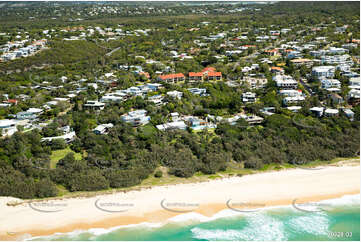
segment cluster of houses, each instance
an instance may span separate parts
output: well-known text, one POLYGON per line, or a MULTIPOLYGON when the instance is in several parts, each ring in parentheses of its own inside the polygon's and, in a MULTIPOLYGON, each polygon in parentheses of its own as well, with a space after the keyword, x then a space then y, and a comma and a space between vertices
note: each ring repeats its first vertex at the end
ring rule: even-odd
POLYGON ((26 57, 30 55, 34 54, 43 49, 46 47, 47 40, 46 39, 42 39, 40 40, 34 41, 30 44, 26 46, 25 46, 29 41, 30 40, 26 40, 10 42, 0 47, 0 51, 4 53, 0 56, 0 61, 7 61, 22 57, 26 57))
MULTIPOLYGON (((206 81, 218 81, 222 80, 222 74, 221 72, 217 72, 215 68, 213 67, 206 67, 208 68, 204 68, 201 72, 190 72, 189 71, 187 80, 188 79, 189 83, 199 82, 206 81)), ((162 81, 168 83, 172 83, 172 84, 185 81, 186 80, 186 76, 182 73, 174 73, 176 74, 172 74, 160 75, 157 80, 162 81)))

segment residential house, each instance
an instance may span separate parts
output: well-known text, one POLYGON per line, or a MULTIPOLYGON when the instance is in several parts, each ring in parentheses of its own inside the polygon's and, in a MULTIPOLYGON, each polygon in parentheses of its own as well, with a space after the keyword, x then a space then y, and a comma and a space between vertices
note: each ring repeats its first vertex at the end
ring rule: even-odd
POLYGON ((183 93, 175 90, 173 91, 169 91, 168 90, 167 95, 174 98, 181 99, 183 95, 183 93))
POLYGON ((274 82, 275 81, 278 88, 287 89, 296 89, 298 85, 298 82, 291 77, 292 76, 286 75, 277 75, 273 77, 274 82))
POLYGON ((187 90, 193 94, 194 95, 207 96, 207 90, 204 88, 188 88, 187 90))
POLYGON ((280 74, 284 74, 285 72, 283 68, 274 66, 270 68, 270 71, 273 73, 280 74))
POLYGON ((335 73, 335 67, 333 66, 317 66, 312 68, 312 76, 317 80, 325 79, 329 78, 333 78, 335 73))
POLYGON ((202 72, 189 72, 188 77, 189 82, 191 83, 195 82, 199 82, 203 81, 203 77, 204 73, 202 72))
POLYGON ((21 112, 20 112, 16 114, 16 118, 19 120, 30 119, 36 119, 42 112, 43 114, 43 109, 33 108, 29 108, 28 110, 21 112))
POLYGON ((339 95, 336 93, 331 93, 329 96, 334 103, 336 104, 340 104, 344 102, 343 98, 339 95))
POLYGON ((326 89, 332 88, 336 88, 340 89, 341 87, 341 82, 339 80, 335 79, 322 79, 321 82, 321 88, 326 89))
POLYGON ((222 79, 222 73, 220 72, 213 72, 209 71, 206 75, 208 81, 217 81, 222 79))
POLYGON ((107 123, 109 124, 103 124, 99 125, 95 128, 93 130, 94 133, 97 134, 106 134, 109 130, 111 128, 114 126, 112 123, 107 123))
POLYGON ((337 109, 333 109, 327 108, 324 113, 325 115, 325 116, 329 117, 338 116, 339 112, 337 109))
POLYGON ((288 107, 287 108, 287 109, 294 113, 296 113, 301 109, 303 108, 300 106, 290 106, 288 107))
POLYGON ((42 142, 50 142, 54 140, 61 139, 65 140, 66 143, 70 143, 71 142, 75 139, 76 135, 77 134, 73 131, 68 133, 67 133, 61 136, 50 137, 46 137, 41 139, 42 142))
POLYGON ((175 122, 164 123, 166 124, 156 125, 156 127, 157 129, 162 131, 169 130, 176 130, 174 129, 186 130, 187 126, 184 121, 173 121, 175 122))
POLYGON ((342 109, 345 115, 352 121, 354 120, 354 112, 350 109, 345 108, 343 109, 342 109))
POLYGON ((242 81, 249 85, 251 89, 254 89, 265 88, 268 82, 267 78, 254 78, 247 76, 245 77, 244 77, 242 81))
POLYGON ((324 110, 324 108, 322 107, 313 107, 309 109, 312 113, 313 113, 318 117, 322 117, 324 110))
POLYGON ((153 103, 157 106, 159 106, 163 104, 163 100, 164 98, 163 96, 159 94, 160 95, 156 95, 148 97, 148 101, 153 103))
POLYGON ((0 120, 0 132, 1 136, 10 136, 16 132, 17 130, 16 126, 16 122, 15 120, 7 119, 2 119, 4 120, 0 120))
POLYGON ((313 60, 304 58, 297 58, 299 59, 294 59, 290 61, 297 66, 304 65, 308 67, 312 66, 313 64, 313 60))
POLYGON ((105 103, 118 103, 122 101, 123 101, 123 97, 122 96, 118 96, 115 94, 106 94, 105 96, 101 97, 100 102, 105 103))
POLYGON ((256 94, 251 92, 245 92, 247 93, 242 93, 242 101, 245 103, 252 103, 256 102, 256 94))
POLYGON ((177 74, 172 74, 162 75, 158 77, 159 82, 160 81, 163 81, 169 83, 176 83, 182 81, 186 80, 185 79, 185 77, 183 73, 175 73, 177 74))
POLYGON ((275 114, 275 107, 265 107, 261 109, 260 112, 267 116, 271 116, 271 115, 275 114))
POLYGON ((147 112, 146 110, 136 110, 134 111, 128 112, 128 114, 125 114, 121 116, 121 120, 122 120, 127 123, 129 123, 133 126, 138 126, 147 124, 150 120, 150 116, 146 116, 147 112))
POLYGON ((89 100, 83 105, 84 107, 84 108, 92 110, 103 110, 105 106, 105 103, 100 102, 95 100, 89 100))

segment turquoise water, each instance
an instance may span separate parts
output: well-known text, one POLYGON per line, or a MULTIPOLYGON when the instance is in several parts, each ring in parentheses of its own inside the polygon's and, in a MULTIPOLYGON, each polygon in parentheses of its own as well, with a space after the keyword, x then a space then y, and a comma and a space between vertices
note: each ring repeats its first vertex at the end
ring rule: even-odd
POLYGON ((65 234, 56 234, 51 236, 34 238, 31 240, 92 240, 101 241, 122 240, 135 241, 139 240, 146 241, 182 240, 183 241, 194 240, 198 241, 217 240, 288 240, 292 241, 303 240, 311 241, 314 240, 349 240, 360 241, 360 200, 359 195, 355 196, 354 195, 331 200, 323 201, 318 204, 313 204, 309 207, 302 207, 305 211, 296 210, 293 206, 289 206, 265 209, 254 212, 243 213, 226 210, 219 213, 210 218, 194 213, 184 214, 177 216, 164 224, 152 224, 146 223, 109 229, 91 229, 87 231, 76 231, 65 234))

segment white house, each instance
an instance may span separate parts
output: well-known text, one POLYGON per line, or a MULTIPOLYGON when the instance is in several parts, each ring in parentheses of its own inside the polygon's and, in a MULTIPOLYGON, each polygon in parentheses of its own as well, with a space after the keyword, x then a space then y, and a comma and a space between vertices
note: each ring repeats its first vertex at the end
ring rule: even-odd
POLYGON ((168 90, 167 95, 174 98, 181 99, 183 95, 183 93, 175 90, 173 91, 169 91, 168 90))
POLYGON ((0 120, 0 134, 3 136, 9 136, 16 132, 17 130, 16 125, 16 121, 7 119, 3 119, 5 120, 0 120))
POLYGON ((324 113, 326 114, 324 115, 330 117, 334 116, 336 116, 340 113, 339 112, 337 109, 333 109, 327 108, 324 113))
POLYGON ((146 110, 135 110, 121 116, 121 120, 123 120, 123 121, 131 124, 134 126, 144 125, 150 122, 150 116, 146 116, 147 112, 146 110))
POLYGON ((104 133, 108 132, 108 130, 114 126, 112 123, 107 123, 109 124, 103 124, 99 125, 95 128, 93 130, 94 133, 97 134, 106 134, 104 133))
POLYGON ((179 129, 184 130, 188 127, 187 126, 184 121, 174 121, 176 122, 171 122, 159 125, 156 125, 156 127, 157 129, 162 131, 169 130, 179 129))
POLYGON ((316 114, 318 117, 322 117, 324 110, 324 108, 322 107, 313 107, 309 109, 312 113, 316 114))
POLYGON ((318 80, 326 78, 333 78, 335 73, 335 67, 333 66, 317 66, 312 68, 312 76, 316 79, 318 80))
POLYGON ((84 107, 87 108, 94 110, 103 110, 105 106, 105 103, 100 102, 91 100, 89 100, 85 103, 87 104, 84 104, 84 107))
POLYGON ((341 82, 339 80, 335 79, 322 79, 321 82, 321 88, 325 89, 332 88, 341 88, 341 82))
POLYGON ((62 139, 66 140, 64 141, 68 143, 72 141, 73 141, 76 136, 76 134, 73 130, 72 132, 70 132, 61 136, 51 137, 46 137, 41 139, 42 142, 46 141, 50 141, 58 139, 62 139))
POLYGON ((245 92, 247 93, 242 93, 242 101, 246 103, 254 103, 256 100, 256 94, 251 92, 245 92))
POLYGON ((285 89, 293 89, 297 88, 298 84, 299 83, 290 76, 288 75, 277 75, 273 77, 273 79, 276 83, 277 87, 285 89))

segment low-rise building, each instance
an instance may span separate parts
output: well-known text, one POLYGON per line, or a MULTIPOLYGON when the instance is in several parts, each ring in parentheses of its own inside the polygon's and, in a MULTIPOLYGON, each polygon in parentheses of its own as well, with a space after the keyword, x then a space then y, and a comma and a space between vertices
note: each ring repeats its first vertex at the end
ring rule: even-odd
POLYGON ((324 113, 325 115, 325 116, 329 117, 338 116, 339 112, 337 109, 335 109, 327 108, 324 113))
POLYGON ((335 79, 322 79, 321 82, 321 88, 325 89, 332 88, 341 88, 341 82, 339 80, 335 79))
POLYGON ((88 100, 83 106, 88 109, 93 110, 103 110, 105 106, 105 103, 100 102, 95 100, 88 100))
POLYGON ((308 109, 318 117, 322 117, 324 112, 324 108, 322 107, 311 107, 313 108, 308 109))
POLYGON ((291 77, 292 76, 286 75, 277 75, 273 77, 274 82, 275 81, 278 88, 287 89, 296 89, 298 85, 298 82, 291 77))
POLYGON ((147 124, 150 120, 150 116, 146 116, 147 112, 146 110, 135 110, 121 116, 121 120, 122 120, 127 123, 129 123, 133 126, 138 126, 147 124))
POLYGON ((204 73, 202 72, 189 72, 188 77, 189 82, 191 83, 195 82, 199 82, 203 81, 203 77, 204 73))
POLYGON ((350 109, 344 108, 343 111, 346 116, 352 121, 354 120, 354 112, 350 109))
POLYGON ((175 73, 177 74, 172 74, 162 75, 158 77, 159 82, 160 81, 163 81, 169 83, 176 83, 182 81, 186 80, 185 79, 185 77, 183 73, 175 73))
POLYGON ((317 80, 332 78, 334 77, 335 71, 335 67, 333 66, 317 66, 312 68, 312 76, 317 80))
POLYGON ((173 121, 175 122, 164 123, 166 124, 156 125, 156 127, 157 129, 162 131, 169 130, 176 130, 174 129, 186 130, 187 126, 184 121, 173 121))
POLYGON ((167 95, 173 98, 181 99, 183 95, 183 93, 175 90, 173 91, 169 91, 168 90, 167 95))
POLYGON ((111 128, 114 126, 112 123, 107 123, 109 124, 103 124, 99 125, 95 128, 93 130, 94 133, 97 134, 106 134, 109 130, 111 128))
POLYGON ((242 81, 246 83, 252 89, 265 88, 268 82, 267 78, 254 78, 246 76, 247 77, 244 77, 242 81))
POLYGON ((50 137, 46 137, 41 139, 42 142, 50 142, 54 140, 61 139, 63 139, 66 143, 70 143, 71 142, 75 139, 76 135, 77 134, 73 131, 68 133, 67 133, 61 136, 50 137))
POLYGON ((2 119, 4 120, 0 120, 0 132, 1 136, 9 136, 13 134, 17 131, 16 125, 16 121, 15 120, 7 119, 2 119))
POLYGON ((35 108, 29 108, 28 110, 21 112, 20 112, 16 114, 16 118, 20 120, 29 119, 36 119, 42 112, 43 114, 43 109, 35 108))
POLYGON ((194 95, 206 96, 207 94, 207 90, 204 88, 188 88, 187 90, 194 95))
POLYGON ((247 93, 242 93, 242 101, 245 103, 252 103, 256 102, 256 94, 251 92, 245 92, 247 93))

